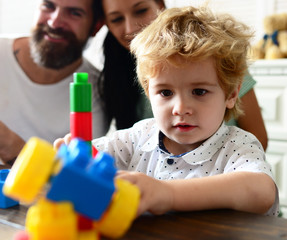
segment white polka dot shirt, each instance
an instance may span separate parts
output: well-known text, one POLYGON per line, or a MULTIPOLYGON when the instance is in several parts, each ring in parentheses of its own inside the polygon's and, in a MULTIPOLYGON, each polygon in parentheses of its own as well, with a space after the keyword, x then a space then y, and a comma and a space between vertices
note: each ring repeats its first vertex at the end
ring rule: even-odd
MULTIPOLYGON (((244 171, 265 173, 273 179, 270 165, 265 160, 265 153, 260 143, 255 136, 234 126, 227 126, 223 123, 217 132, 208 139, 199 147, 187 153, 176 156, 166 151, 161 141, 162 135, 157 126, 154 119, 146 119, 137 123, 131 128, 114 132, 111 137, 104 137, 93 140, 93 144, 98 150, 107 152, 115 158, 117 168, 122 170, 137 171, 160 180, 197 178, 226 173, 244 171)), ((268 211, 267 215, 278 215, 279 198, 277 193, 276 201, 270 210, 268 211)))

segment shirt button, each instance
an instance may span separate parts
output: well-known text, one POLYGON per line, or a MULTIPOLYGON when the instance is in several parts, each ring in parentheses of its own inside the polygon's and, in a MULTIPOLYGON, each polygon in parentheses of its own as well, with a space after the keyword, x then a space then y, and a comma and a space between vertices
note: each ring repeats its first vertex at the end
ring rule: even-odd
POLYGON ((172 159, 167 159, 167 163, 170 165, 172 165, 174 162, 174 160, 172 159))

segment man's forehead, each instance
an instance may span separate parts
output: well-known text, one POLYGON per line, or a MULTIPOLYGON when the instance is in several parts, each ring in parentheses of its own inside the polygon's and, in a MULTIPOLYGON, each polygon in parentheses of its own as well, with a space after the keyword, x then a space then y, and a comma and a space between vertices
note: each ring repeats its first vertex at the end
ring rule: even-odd
POLYGON ((61 7, 73 8, 86 9, 84 10, 90 9, 94 0, 42 0, 39 2, 46 3, 44 2, 54 4, 61 7))

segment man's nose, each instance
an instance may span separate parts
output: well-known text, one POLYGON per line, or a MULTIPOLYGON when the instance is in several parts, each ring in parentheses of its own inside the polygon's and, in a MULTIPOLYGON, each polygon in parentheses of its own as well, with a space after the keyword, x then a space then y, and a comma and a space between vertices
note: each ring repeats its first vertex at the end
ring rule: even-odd
POLYGON ((59 9, 57 9, 53 12, 52 12, 50 16, 48 21, 47 22, 48 26, 53 29, 61 28, 65 29, 66 25, 65 17, 63 11, 59 9))

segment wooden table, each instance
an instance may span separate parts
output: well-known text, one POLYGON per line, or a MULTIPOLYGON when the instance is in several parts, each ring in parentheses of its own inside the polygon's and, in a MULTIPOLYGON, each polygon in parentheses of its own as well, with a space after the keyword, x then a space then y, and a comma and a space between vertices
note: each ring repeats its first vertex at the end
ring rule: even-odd
MULTIPOLYGON (((133 225, 121 240, 201 240, 224 239, 233 240, 242 239, 246 240, 283 239, 287 239, 287 219, 272 217, 268 217, 260 215, 240 212, 229 210, 213 210, 209 211, 192 212, 178 213, 170 213, 160 216, 156 216, 149 214, 145 214, 134 221, 133 225)), ((8 209, 0 209, 0 240, 12 240, 14 234, 24 228, 27 207, 23 206, 18 206, 8 209)), ((107 239, 102 237, 102 240, 107 239)))

